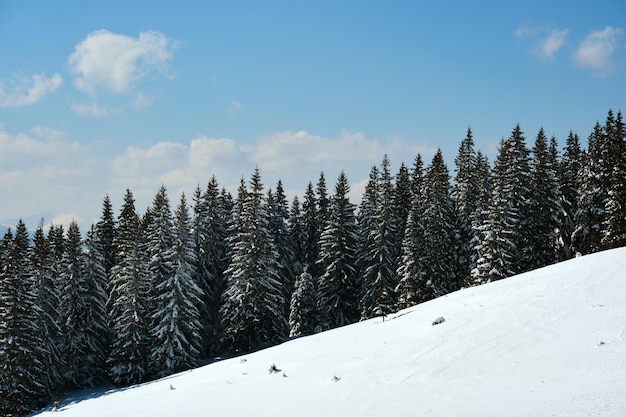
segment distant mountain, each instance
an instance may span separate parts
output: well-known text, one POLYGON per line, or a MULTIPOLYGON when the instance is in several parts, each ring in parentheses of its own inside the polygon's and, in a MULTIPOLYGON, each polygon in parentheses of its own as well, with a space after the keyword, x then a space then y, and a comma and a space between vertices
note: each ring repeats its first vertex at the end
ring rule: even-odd
MULTIPOLYGON (((376 416, 481 416, 626 416, 626 278, 626 247, 579 258, 485 285, 462 290, 388 316, 293 340, 266 350, 226 360, 156 381, 125 389, 103 389, 69 396, 60 402, 59 409, 64 417, 147 416, 153 417, 238 416, 272 417, 277 416, 376 416)), ((56 412, 49 410, 38 416, 57 416, 56 412)))

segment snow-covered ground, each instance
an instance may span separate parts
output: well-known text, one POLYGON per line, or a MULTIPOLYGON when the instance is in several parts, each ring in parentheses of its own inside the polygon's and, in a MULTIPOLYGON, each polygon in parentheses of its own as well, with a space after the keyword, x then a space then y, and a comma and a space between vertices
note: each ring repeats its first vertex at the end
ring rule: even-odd
POLYGON ((498 416, 626 416, 626 247, 576 259, 480 287, 466 289, 392 315, 384 321, 379 318, 323 333, 294 340, 266 350, 213 364, 154 382, 126 389, 94 392, 62 401, 58 411, 47 411, 36 415, 72 417, 143 416, 147 417, 374 416, 498 416), (439 316, 446 320, 433 326, 439 316), (279 371, 270 373, 273 364, 279 371))

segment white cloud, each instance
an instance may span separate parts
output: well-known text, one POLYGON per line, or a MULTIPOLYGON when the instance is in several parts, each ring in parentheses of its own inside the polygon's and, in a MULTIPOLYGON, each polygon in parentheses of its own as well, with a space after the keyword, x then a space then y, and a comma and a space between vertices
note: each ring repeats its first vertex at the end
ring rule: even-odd
POLYGON ((611 64, 610 59, 618 45, 618 40, 623 34, 622 28, 615 28, 608 26, 601 31, 593 31, 581 41, 573 56, 573 61, 580 67, 600 71, 604 71, 610 68, 611 64))
POLYGON ((517 39, 522 40, 529 39, 533 41, 535 45, 533 49, 534 53, 542 58, 552 58, 561 48, 564 44, 568 34, 568 29, 561 30, 555 29, 550 30, 544 27, 535 26, 531 27, 523 25, 518 28, 514 33, 514 35, 517 39))
POLYGON ((164 72, 166 63, 172 58, 173 51, 177 45, 161 33, 154 31, 141 32, 137 38, 102 30, 91 33, 75 47, 75 50, 69 58, 68 62, 72 71, 76 76, 74 83, 77 89, 94 96, 100 88, 115 94, 123 94, 129 92, 133 84, 153 70, 164 72))
POLYGON ((48 78, 43 74, 34 74, 30 80, 22 80, 21 85, 18 85, 13 92, 6 92, 2 83, 0 81, 0 107, 6 108, 9 107, 21 107, 35 104, 47 95, 53 92, 60 87, 63 82, 62 77, 56 72, 52 77, 48 78))
POLYGON ((86 103, 74 102, 71 104, 71 108, 74 113, 80 116, 101 117, 108 115, 108 111, 107 108, 94 102, 86 103))
POLYGON ((371 167, 380 163, 384 154, 388 154, 397 169, 403 160, 409 167, 419 151, 427 159, 434 155, 435 149, 423 147, 398 139, 382 142, 367 138, 361 133, 344 132, 334 138, 312 135, 304 131, 293 132, 287 131, 259 137, 254 144, 239 144, 229 138, 210 138, 203 136, 194 139, 187 145, 169 142, 163 142, 147 148, 130 147, 113 161, 114 182, 120 191, 129 186, 135 193, 139 206, 147 204, 161 184, 165 184, 173 195, 185 189, 188 195, 198 183, 202 186, 214 175, 222 186, 235 193, 242 175, 247 180, 255 167, 259 167, 266 187, 274 187, 279 178, 290 195, 302 194, 309 181, 317 182, 320 172, 324 171, 330 190, 341 169, 346 172, 350 181, 355 181, 351 196, 357 200, 363 188, 362 180, 367 178, 371 167))
POLYGON ((227 110, 227 114, 231 117, 232 117, 236 116, 239 112, 241 108, 241 103, 236 100, 232 100, 229 104, 227 110))
POLYGON ((568 33, 568 29, 562 30, 555 30, 550 31, 549 35, 544 39, 540 40, 537 52, 541 57, 546 58, 552 58, 557 51, 562 47, 564 43, 568 33))
POLYGON ((154 102, 155 98, 142 92, 139 92, 136 96, 135 100, 133 104, 133 107, 141 109, 144 109, 150 107, 154 102))
MULTIPOLYGON (((94 212, 88 206, 98 207, 105 190, 98 185, 98 175, 106 175, 94 155, 94 150, 74 142, 68 141, 63 132, 44 126, 35 126, 30 132, 13 134, 6 131, 4 127, 0 127, 0 195, 11 196, 4 199, 2 215, 13 218, 46 215, 46 223, 57 213, 71 211, 86 213, 94 212)), ((30 224, 33 228, 37 224, 30 224)))

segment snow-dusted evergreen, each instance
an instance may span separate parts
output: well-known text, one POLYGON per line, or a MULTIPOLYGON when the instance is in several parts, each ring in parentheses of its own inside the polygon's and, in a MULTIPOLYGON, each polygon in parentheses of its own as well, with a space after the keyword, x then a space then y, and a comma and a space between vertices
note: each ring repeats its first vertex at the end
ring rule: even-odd
POLYGON ((320 326, 323 331, 355 322, 358 318, 358 291, 360 284, 356 271, 357 225, 355 215, 355 205, 349 201, 348 195, 350 187, 347 177, 342 170, 337 180, 329 209, 329 217, 324 230, 320 238, 320 255, 318 263, 323 272, 319 280, 318 295, 318 307, 320 315, 320 326))
POLYGON ((458 229, 456 215, 450 191, 450 182, 449 171, 443 160, 442 152, 438 150, 433 158, 431 165, 426 169, 423 186, 424 210, 423 214, 424 236, 424 250, 422 256, 418 259, 420 274, 427 278, 426 287, 426 298, 440 296, 459 289, 461 285, 461 276, 458 255, 458 229))
POLYGON ((412 201, 402 242, 401 256, 398 269, 399 282, 396 289, 399 310, 427 300, 430 298, 426 284, 427 278, 420 266, 419 259, 424 255, 424 225, 423 221, 424 201, 422 194, 423 180, 423 162, 420 154, 415 157, 411 182, 412 201))
POLYGON ((296 336, 308 335, 314 333, 318 324, 318 318, 316 300, 316 291, 313 278, 306 270, 297 279, 294 286, 294 291, 291 297, 290 307, 289 324, 290 331, 289 336, 293 337, 296 336))
POLYGON ((135 210, 134 199, 131 191, 127 190, 121 212, 118 218, 118 225, 115 241, 115 245, 117 249, 117 263, 111 270, 107 307, 111 332, 111 349, 107 362, 110 377, 114 383, 122 385, 142 382, 146 378, 147 370, 147 348, 146 343, 148 322, 146 317, 147 305, 147 265, 144 255, 144 246, 140 236, 141 226, 140 220, 135 210))
POLYGON ((473 283, 483 283, 505 278, 526 269, 525 262, 527 258, 530 232, 528 226, 529 201, 531 200, 530 177, 530 157, 521 128, 518 124, 514 129, 509 139, 501 142, 498 156, 496 160, 492 178, 492 192, 487 212, 480 228, 481 238, 477 247, 480 257, 477 261, 476 267, 472 272, 473 283))
POLYGON ((221 323, 221 344, 224 351, 231 352, 243 352, 278 342, 287 336, 287 319, 285 315, 287 301, 281 279, 278 257, 269 229, 269 214, 267 210, 267 202, 264 197, 260 173, 257 167, 250 181, 250 190, 238 194, 245 199, 241 203, 241 210, 233 239, 232 254, 230 264, 225 272, 227 286, 223 296, 223 303, 220 311, 221 323))
POLYGON ((601 243, 603 248, 608 249, 620 247, 626 245, 626 130, 626 126, 623 121, 621 111, 618 112, 617 117, 613 123, 610 110, 605 129, 605 134, 608 151, 606 151, 611 153, 610 164, 606 169, 605 180, 608 184, 607 196, 604 208, 604 217, 602 227, 602 239, 601 243))
POLYGON ((365 255, 360 258, 359 265, 362 269, 361 284, 363 289, 359 308, 362 320, 377 316, 384 316, 394 311, 396 303, 395 289, 398 282, 397 273, 397 256, 395 242, 397 235, 397 230, 401 223, 395 200, 395 189, 390 169, 390 162, 386 154, 381 164, 380 175, 369 181, 377 181, 377 186, 372 188, 376 195, 373 201, 375 205, 371 224, 360 224, 361 230, 365 229, 368 233, 369 241, 365 248, 365 255))
POLYGON ((470 282, 470 271, 475 268, 472 245, 477 239, 474 226, 479 216, 479 200, 481 196, 479 188, 479 176, 478 161, 475 149, 472 131, 468 128, 466 136, 462 141, 459 147, 458 153, 454 161, 456 166, 456 173, 452 190, 452 195, 458 219, 459 245, 459 261, 462 266, 461 273, 462 282, 466 284, 470 282))
POLYGON ((202 344, 201 323, 199 306, 201 306, 203 294, 195 280, 197 259, 194 244, 194 237, 191 231, 191 219, 185 197, 183 193, 175 214, 172 230, 172 256, 163 257, 171 262, 170 275, 163 276, 161 281, 154 282, 154 294, 151 298, 154 309, 150 317, 151 323, 151 338, 154 343, 150 351, 150 359, 158 376, 165 376, 197 366, 202 344))
POLYGON ((29 239, 27 230, 23 222, 19 219, 14 236, 9 228, 0 245, 0 414, 8 416, 21 415, 43 404, 49 397, 45 376, 46 366, 42 361, 45 345, 41 345, 40 333, 37 327, 37 318, 40 313, 37 303, 36 284, 28 262, 29 239))
POLYGON ((571 258, 574 252, 572 237, 575 227, 575 217, 578 207, 577 193, 580 186, 579 177, 582 161, 582 152, 578 135, 570 131, 566 141, 563 154, 558 166, 557 174, 559 187, 559 191, 561 198, 560 205, 561 211, 559 219, 559 251, 560 259, 566 259, 571 258))

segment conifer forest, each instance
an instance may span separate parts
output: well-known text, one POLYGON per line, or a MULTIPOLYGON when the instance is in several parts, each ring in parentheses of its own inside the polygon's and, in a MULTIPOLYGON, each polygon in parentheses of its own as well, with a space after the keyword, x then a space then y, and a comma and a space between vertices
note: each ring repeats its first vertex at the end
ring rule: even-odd
POLYGON ((126 386, 170 375, 208 362, 274 345, 293 337, 307 335, 391 313, 466 287, 480 285, 599 250, 626 246, 626 131, 621 112, 608 111, 604 123, 596 122, 584 145, 573 131, 560 144, 542 130, 529 137, 518 124, 500 144, 495 161, 491 161, 474 145, 473 132, 468 128, 450 170, 439 150, 429 162, 419 155, 392 173, 387 155, 372 169, 359 205, 349 201, 350 182, 344 172, 330 185, 323 173, 290 202, 280 181, 274 186, 265 186, 259 168, 241 182, 235 196, 225 191, 215 177, 173 203, 164 184, 144 214, 136 211, 132 190, 127 189, 121 208, 114 208, 105 195, 100 220, 83 232, 75 221, 67 227, 41 224, 31 233, 21 220, 1 238, 0 248, 0 415, 19 416, 49 404, 68 392, 108 384, 126 386))

